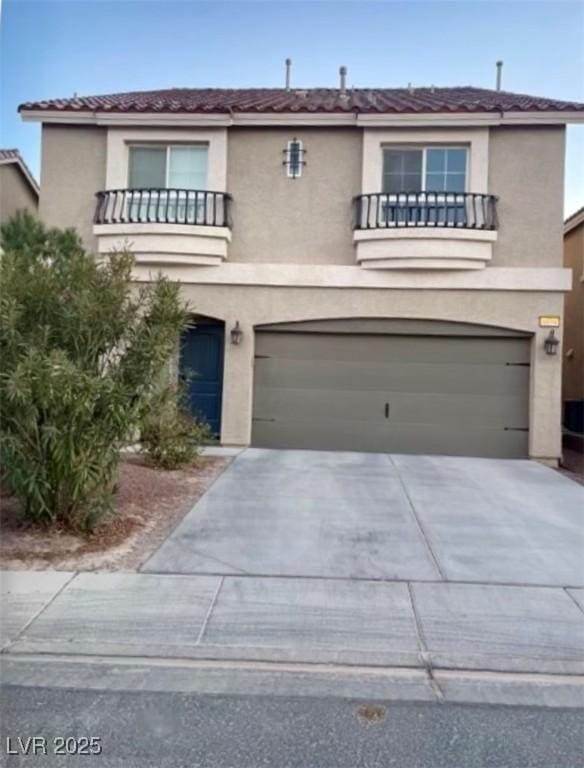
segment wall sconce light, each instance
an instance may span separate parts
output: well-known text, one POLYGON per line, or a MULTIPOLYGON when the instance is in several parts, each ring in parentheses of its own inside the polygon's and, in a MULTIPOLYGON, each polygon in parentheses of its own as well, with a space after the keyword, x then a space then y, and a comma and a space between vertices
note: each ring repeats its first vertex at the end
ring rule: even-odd
POLYGON ((234 345, 238 345, 241 343, 243 336, 243 332, 240 326, 239 321, 236 321, 235 326, 230 330, 231 343, 234 345))
POLYGON ((547 336, 544 341, 544 347, 546 354, 551 355, 556 355, 559 344, 559 340, 555 337, 555 333, 552 328, 547 336))

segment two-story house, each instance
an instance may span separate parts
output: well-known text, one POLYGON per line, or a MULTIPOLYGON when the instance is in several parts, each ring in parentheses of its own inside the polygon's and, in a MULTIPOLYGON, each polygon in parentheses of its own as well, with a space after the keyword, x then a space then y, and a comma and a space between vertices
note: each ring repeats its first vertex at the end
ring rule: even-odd
POLYGON ((563 187, 565 123, 584 120, 584 105, 476 88, 347 89, 343 76, 339 89, 176 89, 26 103, 19 108, 24 119, 42 122, 41 217, 51 225, 77 227, 88 247, 101 254, 128 243, 136 257, 135 279, 146 282, 159 271, 180 282, 183 297, 191 303, 197 326, 181 342, 181 365, 197 370, 191 386, 192 407, 207 417, 223 444, 503 457, 530 457, 554 463, 561 452, 561 354, 556 354, 562 331, 563 294, 570 286, 570 274, 562 265, 563 187))

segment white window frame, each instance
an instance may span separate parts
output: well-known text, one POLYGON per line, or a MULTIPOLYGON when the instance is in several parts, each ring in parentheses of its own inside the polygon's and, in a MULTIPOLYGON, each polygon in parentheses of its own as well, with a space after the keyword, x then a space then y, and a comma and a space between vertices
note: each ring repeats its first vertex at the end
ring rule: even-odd
POLYGON ((165 149, 165 186, 161 188, 156 201, 152 204, 150 200, 135 202, 133 196, 128 198, 128 207, 138 205, 138 219, 141 220, 143 210, 146 210, 146 220, 149 216, 149 206, 154 205, 157 212, 161 204, 166 204, 166 213, 170 212, 170 217, 178 221, 180 207, 182 203, 186 215, 186 205, 193 211, 191 224, 205 224, 206 198, 205 194, 192 203, 188 203, 188 192, 208 192, 209 164, 209 144, 205 142, 186 142, 182 143, 152 142, 128 142, 127 161, 127 176, 126 187, 129 191, 130 159, 132 149, 165 149), (189 149, 194 148, 205 148, 207 152, 207 158, 205 178, 205 185, 202 189, 190 190, 174 187, 169 187, 170 153, 173 148, 189 149), (178 190, 178 194, 172 199, 165 191, 178 190))
POLYGON ((485 126, 475 127, 444 127, 421 127, 364 128, 363 133, 361 188, 361 194, 379 193, 381 189, 383 165, 382 154, 383 147, 418 146, 455 146, 463 145, 469 148, 467 170, 467 183, 469 193, 487 194, 489 190, 489 128, 485 126))
POLYGON ((288 178, 296 179, 302 177, 303 164, 302 159, 304 149, 303 146, 303 141, 300 139, 292 139, 287 142, 286 157, 286 169, 288 178), (291 148, 293 144, 297 144, 299 149, 298 158, 298 172, 293 174, 290 162, 291 152, 291 148))
POLYGON ((129 164, 128 157, 128 147, 134 145, 165 146, 174 144, 185 146, 206 145, 208 149, 207 182, 207 191, 227 192, 227 131, 226 127, 200 128, 170 128, 135 126, 107 127, 107 155, 105 189, 127 189, 129 164))
POLYGON ((165 180, 165 189, 169 189, 170 152, 172 148, 190 149, 205 148, 207 151, 207 158, 205 178, 205 186, 199 191, 208 191, 209 167, 209 144, 205 142, 193 143, 182 143, 144 142, 128 142, 127 180, 126 187, 129 188, 130 162, 131 151, 133 148, 150 149, 166 149, 165 180))
MULTIPOLYGON (((382 156, 381 179, 383 188, 384 176, 384 155, 385 151, 402 151, 415 150, 422 151, 421 188, 420 192, 426 192, 427 151, 433 149, 441 149, 445 150, 454 149, 465 149, 465 183, 463 192, 453 193, 448 194, 466 194, 469 190, 469 170, 470 164, 469 160, 471 147, 463 143, 450 145, 436 144, 382 144, 382 156)), ((431 194, 446 194, 442 191, 440 192, 431 192, 431 194)), ((386 193, 389 194, 398 194, 396 193, 386 193)))

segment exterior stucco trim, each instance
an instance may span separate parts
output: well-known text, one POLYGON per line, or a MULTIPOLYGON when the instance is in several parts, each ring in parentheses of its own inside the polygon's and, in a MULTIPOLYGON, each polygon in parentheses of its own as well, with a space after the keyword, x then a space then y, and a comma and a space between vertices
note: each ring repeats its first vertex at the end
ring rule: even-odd
POLYGON ((469 157, 467 179, 467 192, 487 194, 488 188, 489 130, 485 128, 463 130, 450 128, 446 130, 396 130, 386 131, 371 128, 364 130, 363 143, 362 194, 380 192, 382 188, 383 151, 386 146, 407 145, 429 146, 434 145, 459 145, 469 147, 469 157))
POLYGON ((376 240, 424 240, 428 239, 439 240, 446 240, 492 242, 497 241, 497 231, 485 230, 421 227, 417 229, 413 227, 396 227, 394 228, 384 228, 373 230, 356 230, 353 235, 354 242, 376 240))
POLYGON ((138 130, 133 130, 126 128, 110 128, 107 132, 107 152, 106 185, 108 189, 123 189, 128 187, 129 146, 132 144, 147 143, 167 144, 182 143, 203 144, 208 146, 207 189, 222 191, 226 190, 227 164, 227 133, 224 127, 206 130, 198 129, 187 129, 171 132, 149 127, 138 130))
POLYGON ((31 110, 21 113, 22 121, 69 124, 91 124, 105 126, 175 126, 187 124, 192 127, 225 126, 239 125, 272 126, 281 125, 285 126, 300 125, 310 126, 323 125, 335 126, 340 125, 375 126, 382 127, 447 126, 455 124, 467 127, 477 126, 520 125, 564 125, 584 122, 584 115, 579 112, 508 112, 499 114, 491 113, 450 113, 375 115, 357 115, 353 113, 318 114, 308 113, 281 113, 277 114, 235 113, 231 116, 223 114, 209 115, 193 114, 127 113, 110 114, 99 112, 67 112, 59 110, 31 110))
MULTIPOLYGON (((564 292, 571 289, 572 271, 564 268, 493 268, 467 272, 451 271, 428 271, 412 273, 408 271, 380 271, 364 270, 357 266, 337 266, 270 263, 225 263, 218 269, 199 268, 195 271, 184 269, 167 269, 166 276, 185 284, 215 285, 332 288, 359 288, 372 289, 376 288, 499 291, 525 291, 564 292)), ((139 281, 148 281, 154 276, 149 271, 136 268, 135 279, 139 281)))
POLYGON ((496 232, 480 230, 458 230, 451 228, 442 229, 397 227, 374 230, 357 230, 353 238, 356 248, 356 258, 361 267, 399 269, 407 268, 424 269, 473 269, 484 268, 492 257, 492 244, 496 239, 496 232))
POLYGON ((227 258, 227 250, 231 235, 228 228, 183 225, 183 232, 178 225, 150 224, 146 225, 132 224, 95 225, 93 230, 98 242, 98 253, 103 254, 116 250, 127 249, 133 253, 137 265, 158 265, 163 268, 172 265, 197 266, 218 265, 227 258))
POLYGON ((546 125, 555 124, 580 123, 584 121, 584 115, 579 112, 551 112, 528 113, 520 111, 516 112, 504 112, 496 114, 490 112, 469 114, 465 113, 435 114, 418 114, 414 116, 409 114, 393 115, 359 115, 358 124, 363 126, 376 125, 380 127, 391 126, 402 126, 407 127, 419 125, 439 126, 457 124, 464 127, 479 126, 494 126, 510 124, 523 124, 527 125, 542 124, 546 125))
POLYGON ((381 255, 373 250, 368 250, 366 244, 362 244, 358 250, 358 261, 363 269, 436 270, 470 270, 483 269, 490 256, 488 251, 482 253, 476 250, 470 254, 466 252, 461 257, 455 257, 451 254, 443 258, 434 254, 429 254, 427 258, 419 254, 401 253, 396 249, 392 254, 386 252, 381 255))
POLYGON ((226 227, 215 227, 199 225, 162 223, 149 222, 149 223, 105 224, 94 225, 93 231, 96 236, 105 235, 119 236, 128 235, 158 235, 195 236, 231 240, 231 231, 226 227))

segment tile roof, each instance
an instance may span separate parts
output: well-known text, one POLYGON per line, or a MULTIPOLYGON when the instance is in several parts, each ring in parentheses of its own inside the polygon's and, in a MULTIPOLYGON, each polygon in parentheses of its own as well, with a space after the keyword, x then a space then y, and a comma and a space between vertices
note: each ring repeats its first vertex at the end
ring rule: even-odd
POLYGON ((70 112, 94 112, 215 113, 246 112, 251 113, 330 113, 401 114, 457 112, 461 113, 515 111, 521 112, 570 111, 584 112, 584 104, 465 86, 448 88, 431 87, 409 88, 349 88, 344 95, 339 89, 323 88, 292 89, 274 88, 239 89, 202 89, 180 88, 50 100, 24 103, 18 107, 21 112, 43 110, 70 112))
POLYGON ((22 157, 17 149, 0 149, 0 161, 15 160, 22 157))
POLYGON ((22 157, 18 149, 0 149, 0 164, 14 163, 18 165, 29 183, 35 194, 39 195, 39 187, 35 178, 22 157))

